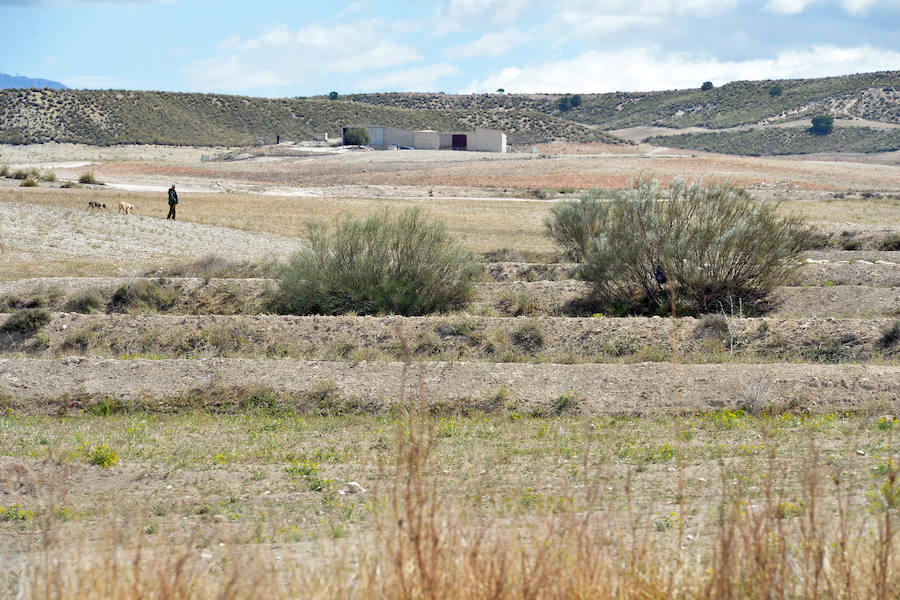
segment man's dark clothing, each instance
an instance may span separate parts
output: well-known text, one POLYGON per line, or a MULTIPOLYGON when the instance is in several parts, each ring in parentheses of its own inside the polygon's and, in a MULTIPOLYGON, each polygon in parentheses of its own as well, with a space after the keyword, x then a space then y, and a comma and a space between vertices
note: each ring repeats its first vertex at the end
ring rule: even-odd
POLYGON ((167 219, 175 220, 176 206, 178 202, 177 194, 174 188, 170 188, 168 191, 168 196, 169 212, 167 216, 167 219))

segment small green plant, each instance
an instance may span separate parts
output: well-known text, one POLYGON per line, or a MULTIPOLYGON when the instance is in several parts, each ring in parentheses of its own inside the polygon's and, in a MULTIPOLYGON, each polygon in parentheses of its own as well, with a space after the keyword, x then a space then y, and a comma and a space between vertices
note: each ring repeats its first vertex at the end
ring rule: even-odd
POLYGON ((560 395, 551 403, 551 410, 553 414, 559 416, 569 414, 577 414, 580 410, 580 401, 572 390, 569 391, 560 395))
POLYGON ((23 509, 18 503, 7 507, 0 506, 0 521, 9 522, 28 522, 34 520, 34 512, 27 509, 23 509))
POLYGON ((101 182, 98 180, 96 178, 92 172, 83 173, 79 178, 78 182, 81 184, 92 185, 101 185, 101 182))
POLYGON ((41 308, 24 308, 17 311, 10 315, 0 328, 0 332, 25 336, 33 335, 52 320, 51 314, 47 309, 41 308))
POLYGON ((327 491, 334 487, 334 480, 321 477, 320 470, 318 464, 310 460, 306 460, 301 462, 297 461, 292 462, 285 470, 289 475, 303 479, 307 491, 327 491))
POLYGON ((328 96, 330 100, 337 100, 339 96, 338 92, 336 91, 331 91, 328 96))
POLYGON ((57 182, 57 177, 55 173, 48 171, 40 175, 40 180, 47 182, 57 182))
POLYGON ((80 454, 86 459, 89 464, 99 466, 103 468, 107 468, 118 463, 118 456, 116 452, 105 443, 96 444, 93 448, 84 440, 78 449, 80 454))
POLYGON ((783 87, 779 84, 774 84, 769 90, 769 92, 770 96, 774 97, 781 96, 783 93, 783 87))
POLYGON ((714 88, 714 84, 710 81, 705 81, 701 86, 700 90, 704 91, 708 91, 714 88))
POLYGON ((38 187, 38 183, 37 180, 31 177, 27 177, 21 182, 19 186, 22 187, 38 187))

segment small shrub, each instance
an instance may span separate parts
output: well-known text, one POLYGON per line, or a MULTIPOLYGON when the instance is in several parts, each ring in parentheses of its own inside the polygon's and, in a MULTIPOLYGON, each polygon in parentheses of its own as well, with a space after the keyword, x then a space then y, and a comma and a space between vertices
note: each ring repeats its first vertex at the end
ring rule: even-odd
POLYGON ((543 347, 545 341, 544 334, 540 327, 533 323, 528 323, 519 327, 510 333, 509 339, 512 344, 525 351, 532 353, 539 350, 543 347))
POLYGON ((702 316, 696 326, 694 332, 695 337, 700 339, 705 338, 711 338, 724 341, 730 338, 730 334, 729 327, 727 318, 721 314, 714 314, 710 313, 702 316))
POLYGON ((361 127, 347 129, 344 133, 343 140, 343 145, 368 145, 370 142, 370 138, 368 129, 361 127))
POLYGON ((329 94, 329 98, 330 100, 334 100, 338 99, 339 95, 338 92, 334 91, 331 91, 329 94))
POLYGON ((70 297, 64 306, 64 311, 88 314, 98 312, 102 312, 104 307, 104 301, 99 290, 95 289, 88 289, 77 292, 70 297))
POLYGON ((107 307, 110 312, 122 312, 134 309, 167 310, 173 306, 178 298, 179 294, 176 290, 168 288, 155 281, 136 281, 124 284, 115 290, 107 307))
POLYGON ((8 165, 3 165, 0 169, 0 177, 4 177, 5 178, 10 176, 10 170, 8 165))
POLYGON ((45 172, 47 173, 43 173, 39 176, 41 181, 49 182, 53 182, 57 181, 57 177, 55 173, 51 172, 45 172))
POLYGON ((810 132, 816 135, 826 135, 832 133, 834 129, 834 117, 830 115, 820 115, 814 116, 811 120, 812 127, 810 128, 810 132))
POLYGON ((343 314, 351 311, 360 314, 392 313, 410 316, 445 311, 464 306, 474 296, 474 282, 484 271, 475 258, 450 236, 442 223, 426 220, 418 208, 395 213, 389 211, 363 219, 347 218, 333 232, 320 224, 307 224, 307 247, 292 256, 283 271, 279 287, 273 294, 272 306, 277 312, 293 314, 343 314))
POLYGON ((81 187, 80 184, 71 181, 67 181, 63 183, 62 183, 60 187, 66 189, 77 189, 81 187))
POLYGON ((900 342, 900 321, 895 321, 892 325, 885 330, 879 340, 879 346, 886 349, 892 347, 900 342))
POLYGON ((0 332, 15 335, 29 336, 34 334, 51 321, 52 317, 49 311, 43 308, 26 308, 15 311, 0 327, 0 332))
POLYGON ((107 468, 114 465, 118 462, 118 456, 116 452, 105 443, 98 444, 92 448, 86 442, 82 442, 79 451, 86 459, 88 463, 99 466, 103 468, 107 468))
POLYGON ((12 174, 12 178, 18 180, 23 180, 29 177, 29 172, 23 169, 18 169, 12 174))
POLYGON ((79 178, 78 182, 82 184, 86 184, 101 185, 101 182, 97 180, 92 172, 83 173, 79 178))
POLYGON ((885 237, 881 242, 878 249, 885 251, 900 251, 900 235, 896 234, 892 234, 885 237))
POLYGON ((38 181, 31 177, 27 177, 20 183, 20 187, 38 187, 38 181))
POLYGON ((0 506, 0 521, 7 522, 29 522, 34 520, 34 512, 30 510, 21 508, 17 503, 8 507, 0 506))
POLYGON ((581 408, 580 405, 581 403, 573 391, 569 390, 552 401, 550 409, 552 414, 558 416, 575 414, 579 413, 581 408))
POLYGON ((526 291, 516 293, 506 292, 499 294, 497 302, 499 308, 506 314, 513 316, 537 316, 541 311, 541 305, 534 295, 526 291))
POLYGON ((703 91, 707 91, 713 89, 714 87, 713 83, 710 81, 705 81, 701 86, 701 90, 703 91))
POLYGON ((783 88, 780 84, 776 84, 769 89, 769 93, 771 97, 781 96, 783 93, 783 88))

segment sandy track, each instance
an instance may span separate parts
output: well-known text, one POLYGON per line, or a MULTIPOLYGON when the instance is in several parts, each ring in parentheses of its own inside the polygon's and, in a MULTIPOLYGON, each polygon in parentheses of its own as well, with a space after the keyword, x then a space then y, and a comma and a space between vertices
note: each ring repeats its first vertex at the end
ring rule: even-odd
MULTIPOLYGON (((422 386, 427 400, 448 402, 488 398, 504 386, 512 399, 528 406, 545 405, 562 394, 573 393, 584 400, 589 413, 672 413, 728 406, 753 393, 764 393, 774 398, 789 399, 813 412, 857 408, 874 404, 895 404, 900 398, 900 367, 866 366, 693 364, 689 365, 647 363, 620 365, 497 364, 460 362, 416 363, 407 382, 407 394, 415 394, 422 386)), ((25 359, 0 359, 0 392, 10 398, 15 409, 46 411, 48 399, 88 395, 133 401, 139 398, 160 400, 198 389, 209 390, 217 387, 258 386, 290 394, 304 394, 327 382, 335 385, 340 394, 382 404, 399 396, 404 365, 400 363, 359 363, 308 361, 231 359, 165 360, 153 361, 72 358, 49 360, 25 359)))

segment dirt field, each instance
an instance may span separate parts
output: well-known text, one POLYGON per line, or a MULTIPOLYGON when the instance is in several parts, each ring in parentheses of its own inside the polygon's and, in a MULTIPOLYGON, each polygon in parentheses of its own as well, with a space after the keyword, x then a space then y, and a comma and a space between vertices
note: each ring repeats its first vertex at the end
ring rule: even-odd
MULTIPOLYGON (((792 553, 807 548, 810 519, 832 524, 842 505, 860 531, 878 532, 872 498, 889 476, 900 403, 900 255, 900 166, 873 159, 867 162, 688 155, 645 146, 609 147, 560 144, 505 156, 439 152, 346 152, 313 157, 267 157, 236 161, 200 161, 230 149, 129 147, 91 148, 61 144, 0 148, 0 166, 52 170, 59 180, 21 189, 15 179, 0 179, 0 325, 19 307, 46 307, 52 318, 35 333, 0 333, 0 557, 3 590, 22 595, 22 582, 46 580, 50 563, 75 581, 94 581, 98 564, 133 565, 135 549, 160 557, 181 546, 198 582, 220 591, 231 564, 258 565, 253 582, 292 577, 277 594, 267 583, 248 596, 296 597, 312 583, 305 565, 323 563, 345 583, 316 588, 318 596, 365 597, 355 576, 390 529, 383 523, 409 426, 404 412, 419 399, 431 410, 434 440, 428 473, 438 498, 463 522, 543 535, 538 523, 559 524, 560 515, 598 515, 593 527, 610 535, 610 565, 637 536, 647 543, 645 558, 679 556, 672 581, 707 572, 722 538, 722 507, 734 501, 734 519, 772 517, 771 531, 789 531, 792 553), (594 186, 615 187, 639 176, 729 179, 812 223, 824 234, 822 248, 808 253, 796 281, 778 289, 762 315, 741 318, 732 306, 701 318, 613 318, 591 311, 586 288, 542 231, 552 203, 594 186), (392 316, 281 316, 266 310, 271 264, 301 247, 305 222, 420 205, 483 257, 485 271, 474 302, 458 313, 411 318, 392 316), (246 275, 179 274, 182 266, 210 254, 246 264, 246 275), (124 284, 157 285, 167 305, 118 307, 112 299, 124 284), (179 190, 178 222, 165 221, 165 191, 174 181, 179 190), (64 190, 60 185, 89 170, 104 184, 64 190), (122 200, 136 205, 134 216, 114 212, 122 200), (95 557, 88 563, 53 561, 62 556, 95 557), (107 210, 88 211, 87 201, 105 202, 107 210)), ((851 572, 855 589, 873 590, 861 565, 851 572)))

